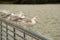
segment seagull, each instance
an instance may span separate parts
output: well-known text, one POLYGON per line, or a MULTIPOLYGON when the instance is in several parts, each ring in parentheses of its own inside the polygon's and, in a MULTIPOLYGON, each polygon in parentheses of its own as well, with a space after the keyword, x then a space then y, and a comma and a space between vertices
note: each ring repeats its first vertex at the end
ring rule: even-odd
POLYGON ((0 18, 5 18, 11 15, 9 11, 7 10, 0 10, 0 18))
POLYGON ((23 25, 27 27, 29 31, 30 30, 33 28, 31 27, 33 27, 37 24, 38 20, 37 21, 37 17, 32 17, 34 18, 27 18, 23 20, 22 21, 23 25))
POLYGON ((12 12, 10 17, 8 17, 9 20, 14 21, 17 23, 23 22, 22 21, 25 17, 25 16, 21 11, 20 14, 17 15, 13 13, 12 12))
POLYGON ((0 16, 2 16, 6 14, 7 13, 2 10, 0 10, 0 16))
POLYGON ((8 18, 8 20, 13 21, 17 23, 18 23, 19 17, 13 13, 11 13, 11 14, 8 18))
POLYGON ((18 16, 13 13, 11 13, 11 14, 8 18, 8 20, 15 22, 16 22, 17 25, 18 23, 18 19, 19 21, 20 22, 19 18, 20 19, 18 16))
POLYGON ((12 21, 16 21, 21 22, 25 17, 24 13, 21 11, 20 10, 20 14, 17 15, 19 16, 14 17, 14 20, 12 21))
POLYGON ((33 19, 28 19, 28 18, 23 20, 22 22, 26 25, 28 26, 32 26, 36 24, 38 22, 36 20, 38 19, 35 17, 31 18, 33 19))
POLYGON ((20 13, 18 16, 18 17, 23 18, 25 18, 25 16, 23 12, 21 10, 20 13))
POLYGON ((6 14, 2 12, 1 13, 0 11, 0 16, 2 16, 6 14))
POLYGON ((0 17, 1 18, 6 18, 12 14, 6 14, 0 17))
POLYGON ((5 18, 9 16, 11 15, 9 13, 4 11, 0 11, 0 18, 5 18))
POLYGON ((10 13, 12 14, 7 18, 10 20, 14 20, 16 17, 14 13, 10 13))

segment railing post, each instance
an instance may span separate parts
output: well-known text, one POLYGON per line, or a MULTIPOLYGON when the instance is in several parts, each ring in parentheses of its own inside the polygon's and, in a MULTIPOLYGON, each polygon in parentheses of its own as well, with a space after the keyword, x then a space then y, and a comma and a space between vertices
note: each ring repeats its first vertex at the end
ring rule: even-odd
POLYGON ((8 40, 8 26, 6 22, 6 40, 8 40))
POLYGON ((14 40, 16 40, 15 28, 13 28, 14 34, 14 40))
POLYGON ((0 40, 2 40, 2 20, 0 20, 0 40))
POLYGON ((0 22, 0 40, 1 40, 1 20, 0 22))
POLYGON ((26 34, 24 32, 24 40, 26 40, 26 34))

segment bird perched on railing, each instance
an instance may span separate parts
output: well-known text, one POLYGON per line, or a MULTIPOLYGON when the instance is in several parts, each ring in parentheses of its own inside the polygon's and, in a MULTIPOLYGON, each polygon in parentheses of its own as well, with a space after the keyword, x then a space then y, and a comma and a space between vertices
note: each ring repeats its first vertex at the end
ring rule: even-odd
POLYGON ((2 16, 0 16, 0 18, 6 18, 10 16, 12 14, 6 14, 2 16))
POLYGON ((0 16, 2 16, 6 14, 2 11, 4 10, 0 10, 0 16))
POLYGON ((0 10, 0 18, 5 18, 11 15, 10 13, 9 15, 9 12, 4 10, 0 10))
POLYGON ((10 14, 12 15, 7 18, 10 20, 16 22, 16 24, 20 23, 25 17, 21 12, 18 16, 16 14, 12 13, 10 14))
POLYGON ((2 16, 6 14, 2 12, 1 13, 0 11, 0 16, 2 16))
POLYGON ((33 27, 37 25, 38 23, 37 17, 33 17, 32 19, 28 18, 27 18, 23 20, 22 21, 23 25, 27 27, 29 31, 30 30, 34 28, 33 27))
POLYGON ((19 16, 18 14, 19 20, 17 21, 21 21, 26 18, 26 17, 22 11, 21 10, 19 16))
POLYGON ((10 17, 8 17, 8 19, 12 21, 21 22, 25 17, 23 13, 21 11, 20 14, 17 15, 13 13, 12 12, 10 17))
POLYGON ((18 16, 21 18, 25 18, 25 16, 23 12, 24 11, 20 11, 20 14, 18 16))
POLYGON ((27 18, 22 21, 26 26, 32 26, 36 24, 37 22, 37 17, 32 17, 34 18, 30 19, 27 18))
POLYGON ((8 20, 12 20, 13 21, 16 17, 14 13, 10 13, 12 14, 8 17, 8 20))

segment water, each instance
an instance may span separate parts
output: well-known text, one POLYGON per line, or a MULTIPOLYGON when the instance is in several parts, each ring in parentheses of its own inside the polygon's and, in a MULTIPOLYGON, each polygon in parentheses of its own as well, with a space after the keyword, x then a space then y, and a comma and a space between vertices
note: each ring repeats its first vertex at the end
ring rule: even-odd
MULTIPOLYGON (((9 4, 11 5, 7 4, 9 5, 2 4, 4 5, 0 4, 0 9, 5 9, 10 10, 10 11, 15 13, 19 13, 20 10, 22 10, 25 14, 27 17, 31 18, 35 16, 38 16, 38 23, 30 28, 33 32, 34 29, 34 31, 38 31, 39 34, 40 32, 44 35, 48 36, 55 40, 60 40, 60 5, 58 4, 52 4, 38 5, 13 5, 9 4)), ((28 29, 29 29, 29 27, 25 27, 28 29)), ((22 25, 23 25, 23 24, 22 23, 22 25)))

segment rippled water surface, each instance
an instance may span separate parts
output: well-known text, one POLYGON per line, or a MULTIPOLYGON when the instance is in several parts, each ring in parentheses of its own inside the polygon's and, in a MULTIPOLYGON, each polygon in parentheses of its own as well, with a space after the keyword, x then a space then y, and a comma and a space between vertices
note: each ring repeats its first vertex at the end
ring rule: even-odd
POLYGON ((52 4, 38 5, 11 5, 7 4, 9 5, 4 5, 0 4, 0 10, 6 9, 12 11, 10 12, 19 13, 20 9, 21 10, 25 13, 26 17, 30 17, 31 18, 35 16, 38 16, 37 20, 38 18, 38 23, 35 25, 31 27, 27 27, 27 29, 36 31, 36 32, 40 33, 41 31, 41 33, 50 37, 55 40, 60 40, 60 4, 52 4))

